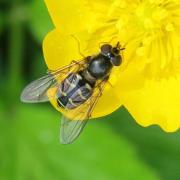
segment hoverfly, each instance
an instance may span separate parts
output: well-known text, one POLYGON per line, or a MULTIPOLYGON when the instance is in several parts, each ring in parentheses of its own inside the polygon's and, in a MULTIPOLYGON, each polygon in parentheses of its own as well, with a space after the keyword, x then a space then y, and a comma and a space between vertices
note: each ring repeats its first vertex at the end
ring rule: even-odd
POLYGON ((23 91, 21 95, 21 101, 28 103, 33 103, 50 101, 52 99, 56 101, 57 107, 61 109, 64 112, 61 121, 60 138, 61 144, 68 144, 73 142, 80 134, 84 128, 90 118, 93 111, 98 101, 102 94, 111 72, 112 68, 115 66, 120 66, 122 61, 122 57, 119 52, 126 48, 121 48, 119 42, 114 47, 109 44, 105 44, 100 47, 100 53, 94 56, 89 56, 80 61, 74 61, 69 65, 65 67, 59 69, 55 71, 49 71, 48 74, 34 81, 27 86, 23 91), (48 93, 49 89, 54 89, 54 93, 48 93))

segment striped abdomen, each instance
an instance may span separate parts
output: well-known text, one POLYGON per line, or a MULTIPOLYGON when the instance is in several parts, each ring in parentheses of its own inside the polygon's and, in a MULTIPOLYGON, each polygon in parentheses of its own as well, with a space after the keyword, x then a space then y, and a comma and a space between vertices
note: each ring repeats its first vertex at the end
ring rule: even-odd
POLYGON ((73 73, 71 73, 61 84, 58 89, 58 105, 61 107, 68 109, 73 109, 79 106, 85 102, 92 94, 92 88, 81 75, 73 73))

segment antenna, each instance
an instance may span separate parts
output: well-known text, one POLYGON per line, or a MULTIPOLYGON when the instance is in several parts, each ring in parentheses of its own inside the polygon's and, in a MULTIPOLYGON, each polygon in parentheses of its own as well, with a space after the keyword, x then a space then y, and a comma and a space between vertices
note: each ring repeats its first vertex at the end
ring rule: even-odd
POLYGON ((75 39, 78 45, 78 50, 80 55, 84 58, 87 56, 83 55, 83 53, 81 51, 80 44, 79 40, 75 35, 71 34, 71 37, 75 39))
POLYGON ((113 39, 117 37, 118 36, 113 36, 115 37, 112 37, 110 41, 106 42, 100 42, 99 44, 99 48, 101 48, 101 45, 104 44, 110 44, 113 40, 113 39))

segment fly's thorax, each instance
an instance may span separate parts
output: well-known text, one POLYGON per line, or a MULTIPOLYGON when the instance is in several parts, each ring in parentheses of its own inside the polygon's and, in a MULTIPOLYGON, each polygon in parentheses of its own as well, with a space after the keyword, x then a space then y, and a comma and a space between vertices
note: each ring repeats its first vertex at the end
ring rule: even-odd
POLYGON ((102 79, 109 75, 110 72, 113 66, 112 64, 107 57, 101 54, 96 55, 98 56, 93 57, 89 63, 89 64, 87 69, 91 76, 92 76, 96 79, 99 80, 97 79, 102 79))

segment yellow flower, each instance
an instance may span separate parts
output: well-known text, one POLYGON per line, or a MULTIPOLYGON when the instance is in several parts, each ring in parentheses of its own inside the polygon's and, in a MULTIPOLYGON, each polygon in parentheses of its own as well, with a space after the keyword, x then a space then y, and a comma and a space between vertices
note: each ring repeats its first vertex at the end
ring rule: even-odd
POLYGON ((143 126, 148 126, 154 124, 159 124, 166 132, 172 132, 178 129, 180 125, 180 46, 180 4, 179 0, 100 0, 93 1, 87 0, 76 0, 72 1, 66 0, 45 0, 56 29, 49 33, 45 39, 43 44, 45 59, 49 69, 57 69, 68 64, 73 60, 83 59, 79 53, 77 42, 71 35, 75 36, 79 39, 81 50, 84 55, 91 55, 99 52, 99 44, 102 42, 110 42, 112 45, 118 42, 127 47, 123 53, 123 62, 122 66, 114 69, 109 80, 113 87, 107 86, 93 114, 93 118, 103 116, 111 113, 122 105, 125 106, 139 124, 143 126))

